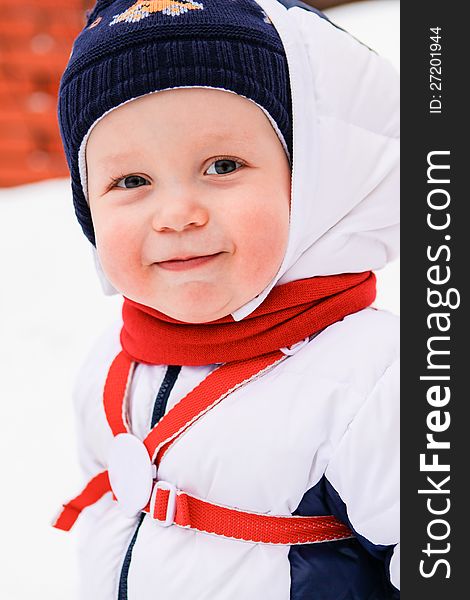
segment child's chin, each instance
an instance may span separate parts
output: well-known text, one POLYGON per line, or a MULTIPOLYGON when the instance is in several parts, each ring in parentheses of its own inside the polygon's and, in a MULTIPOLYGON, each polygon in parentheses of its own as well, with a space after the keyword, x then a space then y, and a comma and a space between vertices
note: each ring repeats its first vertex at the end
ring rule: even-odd
POLYGON ((170 317, 186 323, 199 324, 211 322, 219 319, 230 314, 230 310, 219 309, 221 310, 212 309, 208 306, 202 307, 194 307, 190 309, 187 307, 177 310, 173 307, 164 311, 161 311, 170 317))
POLYGON ((159 311, 175 319, 189 323, 205 323, 217 320, 231 313, 233 309, 230 297, 227 293, 222 293, 213 288, 216 286, 185 286, 177 293, 166 299, 165 303, 160 303, 159 311))

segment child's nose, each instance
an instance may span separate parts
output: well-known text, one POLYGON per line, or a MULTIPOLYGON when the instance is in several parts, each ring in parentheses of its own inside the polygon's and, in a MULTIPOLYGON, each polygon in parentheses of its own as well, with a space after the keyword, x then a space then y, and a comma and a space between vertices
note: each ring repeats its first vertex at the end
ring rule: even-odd
POLYGON ((180 232, 193 227, 200 227, 206 224, 209 219, 209 213, 206 207, 189 192, 184 195, 166 195, 157 199, 157 205, 153 213, 152 226, 157 231, 173 231, 180 232))

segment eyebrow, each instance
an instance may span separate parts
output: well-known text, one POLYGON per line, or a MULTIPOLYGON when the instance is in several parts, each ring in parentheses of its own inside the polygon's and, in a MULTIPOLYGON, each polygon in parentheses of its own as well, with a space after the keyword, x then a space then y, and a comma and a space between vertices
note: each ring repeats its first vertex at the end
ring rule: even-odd
POLYGON ((253 137, 249 131, 248 135, 242 134, 238 130, 236 133, 228 131, 221 132, 214 132, 210 134, 204 134, 204 140, 215 141, 224 141, 228 140, 233 143, 243 142, 247 142, 252 141, 253 137))
MULTIPOLYGON (((230 141, 232 143, 236 143, 240 142, 245 143, 249 142, 252 138, 246 135, 240 136, 238 135, 234 140, 233 136, 233 132, 211 132, 202 136, 201 145, 203 147, 209 143, 230 141)), ((137 153, 123 152, 121 153, 116 153, 107 155, 104 157, 97 160, 99 165, 107 166, 108 163, 123 160, 134 159, 137 153)))

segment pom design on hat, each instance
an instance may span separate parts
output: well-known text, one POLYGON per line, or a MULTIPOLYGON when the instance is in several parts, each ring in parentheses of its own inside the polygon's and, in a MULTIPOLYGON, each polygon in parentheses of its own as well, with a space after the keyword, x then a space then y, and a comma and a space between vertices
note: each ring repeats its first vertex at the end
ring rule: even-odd
POLYGON ((108 24, 111 26, 121 22, 137 22, 149 16, 153 13, 159 12, 174 17, 185 13, 189 10, 200 10, 204 9, 203 3, 190 0, 158 0, 140 1, 138 0, 124 12, 114 16, 112 21, 108 24))

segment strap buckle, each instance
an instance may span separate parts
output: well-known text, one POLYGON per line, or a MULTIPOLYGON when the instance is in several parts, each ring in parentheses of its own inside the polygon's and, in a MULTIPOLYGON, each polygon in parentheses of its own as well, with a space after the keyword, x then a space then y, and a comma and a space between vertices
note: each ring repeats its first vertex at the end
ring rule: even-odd
POLYGON ((176 512, 176 505, 177 489, 173 484, 162 480, 160 480, 155 483, 152 493, 150 503, 150 514, 153 520, 163 527, 167 527, 173 524, 176 512))

